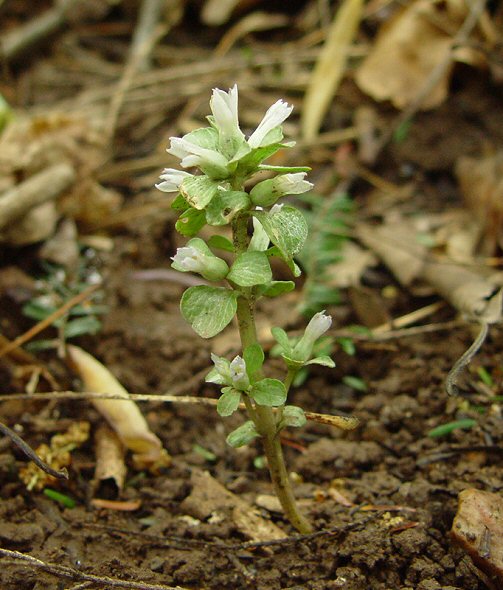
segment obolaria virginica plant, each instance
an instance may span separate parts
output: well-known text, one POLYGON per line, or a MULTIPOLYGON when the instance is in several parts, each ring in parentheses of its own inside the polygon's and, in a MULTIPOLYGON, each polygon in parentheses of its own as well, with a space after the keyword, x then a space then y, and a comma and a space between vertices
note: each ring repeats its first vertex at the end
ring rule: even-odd
POLYGON ((311 532, 311 526, 297 508, 283 456, 279 434, 284 427, 301 427, 307 419, 301 407, 286 404, 289 388, 297 372, 306 365, 317 364, 333 367, 335 363, 328 357, 313 358, 313 346, 331 325, 331 317, 321 312, 314 315, 301 338, 293 341, 281 328, 273 328, 272 333, 281 348, 287 374, 283 381, 263 376, 264 352, 257 340, 254 313, 256 301, 261 297, 277 297, 295 288, 293 281, 277 281, 273 279, 269 258, 277 256, 285 261, 294 276, 299 276, 300 270, 294 260, 306 241, 308 229, 302 213, 296 207, 276 203, 282 196, 304 193, 313 186, 305 178, 308 167, 286 167, 265 165, 264 161, 282 148, 291 147, 293 143, 283 143, 282 124, 294 108, 280 99, 270 107, 255 131, 247 139, 240 128, 238 118, 238 91, 236 86, 226 92, 215 88, 210 101, 209 127, 197 129, 180 138, 173 137, 167 152, 181 159, 181 168, 198 168, 202 174, 195 175, 174 169, 165 169, 157 188, 162 191, 178 193, 171 206, 181 214, 175 226, 179 232, 192 239, 173 256, 172 267, 183 272, 196 272, 216 286, 190 286, 181 298, 181 313, 201 337, 210 338, 222 331, 237 315, 243 354, 231 360, 212 354, 213 367, 205 380, 222 386, 217 408, 220 416, 230 416, 243 401, 250 419, 228 435, 227 443, 237 448, 261 436, 273 484, 286 516, 297 530, 303 533, 311 532), (233 241, 216 233, 206 242, 196 236, 205 224, 215 227, 231 225, 233 241), (248 193, 244 187, 245 180, 264 171, 274 175, 255 184, 248 193), (233 260, 230 266, 212 250, 219 249, 232 253, 233 260))

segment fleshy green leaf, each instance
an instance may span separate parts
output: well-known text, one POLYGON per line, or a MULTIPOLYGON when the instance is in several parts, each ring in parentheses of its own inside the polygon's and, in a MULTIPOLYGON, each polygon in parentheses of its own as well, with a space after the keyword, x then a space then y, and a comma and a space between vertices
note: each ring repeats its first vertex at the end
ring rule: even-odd
POLYGON ((184 197, 180 194, 178 194, 175 198, 170 205, 171 209, 179 211, 183 211, 187 210, 190 206, 190 205, 184 197))
POLYGON ((256 285, 268 283, 272 280, 272 273, 268 259, 264 252, 248 251, 239 255, 232 266, 227 279, 243 287, 250 287, 256 285))
POLYGON ((176 230, 185 237, 191 237, 197 234, 206 223, 204 212, 193 208, 189 208, 181 214, 175 225, 176 230))
POLYGON ((305 363, 305 365, 309 365, 314 364, 320 365, 328 367, 333 368, 336 366, 334 361, 328 356, 323 355, 312 359, 309 361, 305 363))
POLYGON ((185 135, 183 138, 203 148, 218 151, 218 146, 219 138, 218 133, 215 128, 208 127, 204 128, 199 128, 185 135))
POLYGON ((210 247, 213 248, 219 249, 230 252, 234 252, 235 250, 234 246, 231 240, 223 236, 219 235, 212 235, 207 242, 210 247))
POLYGON ((281 380, 266 378, 254 384, 250 392, 250 396, 254 399, 257 404, 264 406, 279 406, 285 403, 287 395, 285 386, 281 380))
POLYGON ((204 175, 199 176, 190 176, 185 178, 180 186, 180 192, 190 205, 196 209, 201 210, 205 208, 218 193, 218 183, 204 175))
POLYGON ((282 421, 282 426, 300 427, 304 425, 307 420, 304 411, 299 407, 290 405, 286 405, 283 410, 282 421))
POLYGON ((236 448, 246 445, 259 435, 253 422, 254 421, 249 420, 233 431, 228 435, 226 441, 229 446, 236 448))
POLYGON ((237 305, 237 294, 233 291, 224 288, 203 286, 196 286, 188 288, 184 293, 181 300, 181 310, 182 314, 186 320, 199 335, 204 338, 209 338, 221 332, 231 321, 236 313, 237 305))
POLYGON ((216 226, 225 225, 229 223, 238 211, 250 208, 250 200, 248 194, 243 191, 229 191, 219 190, 217 194, 212 200, 206 208, 206 219, 208 224, 216 226))
POLYGON ((222 394, 219 399, 217 403, 217 411, 220 416, 224 417, 229 416, 234 413, 237 409, 239 405, 241 397, 241 392, 231 387, 224 387, 222 390, 222 394))
POLYGON ((259 171, 273 171, 277 173, 289 173, 308 172, 312 170, 311 168, 306 166, 296 167, 281 166, 267 165, 261 165, 258 167, 259 171))
POLYGON ((67 339, 87 334, 97 334, 101 330, 102 324, 95 316, 88 316, 86 317, 82 317, 68 321, 64 327, 64 335, 67 339))
POLYGON ((368 390, 368 388, 366 384, 361 378, 354 376, 345 376, 342 380, 346 385, 358 391, 360 391, 364 392, 368 390))
POLYGON ((287 293, 295 289, 295 283, 292 281, 272 281, 263 291, 261 294, 267 297, 276 297, 285 293, 287 293))
POLYGON ((286 332, 282 328, 276 327, 271 328, 271 332, 274 338, 278 343, 281 347, 284 352, 289 352, 292 348, 289 338, 286 332))
POLYGON ((254 215, 259 219, 271 241, 278 248, 282 255, 286 260, 291 258, 300 252, 306 240, 308 232, 308 227, 305 219, 300 210, 290 206, 283 206, 281 209, 273 213, 260 211, 254 211, 254 215))
POLYGON ((254 379, 254 375, 261 370, 264 360, 264 353, 262 347, 257 343, 247 346, 243 353, 243 357, 245 361, 248 377, 252 383, 254 379))
MULTIPOLYGON (((239 158, 238 165, 238 169, 241 174, 245 175, 251 172, 255 172, 259 164, 273 155, 283 147, 283 144, 278 143, 276 144, 270 145, 253 149, 245 155, 239 158)), ((237 156, 239 157, 239 152, 237 156)))

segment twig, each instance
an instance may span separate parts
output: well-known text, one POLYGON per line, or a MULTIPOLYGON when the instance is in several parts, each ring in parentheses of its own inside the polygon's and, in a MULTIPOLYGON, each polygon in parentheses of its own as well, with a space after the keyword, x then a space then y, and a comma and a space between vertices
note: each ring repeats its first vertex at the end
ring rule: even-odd
POLYGON ((68 11, 77 0, 63 0, 56 3, 54 7, 46 11, 40 16, 35 18, 23 26, 19 27, 13 31, 4 35, 0 45, 0 60, 11 61, 16 59, 39 42, 53 34, 64 25, 68 11))
POLYGON ((459 395, 459 388, 457 384, 458 379, 461 373, 470 363, 483 344, 488 334, 488 322, 481 322, 479 331, 477 336, 472 344, 456 362, 450 371, 446 379, 446 389, 449 395, 459 395))
POLYGON ((60 470, 55 470, 44 462, 27 443, 12 430, 4 424, 0 422, 0 433, 6 436, 32 461, 42 470, 53 477, 59 479, 68 479, 68 473, 65 467, 60 470))
POLYGON ((88 574, 68 566, 43 561, 32 556, 16 551, 0 548, 0 557, 6 557, 23 561, 28 563, 35 568, 41 569, 60 578, 65 578, 80 582, 88 582, 106 588, 124 588, 134 590, 187 590, 179 586, 169 586, 122 580, 106 576, 97 576, 92 574, 88 574))
POLYGON ((66 314, 71 308, 80 303, 92 295, 101 285, 97 284, 98 285, 92 285, 85 290, 73 297, 52 314, 37 324, 29 330, 11 342, 0 349, 0 358, 11 352, 24 344, 53 323, 55 321, 66 314))
POLYGON ((0 229, 4 228, 10 223, 18 219, 35 207, 41 204, 56 198, 74 182, 75 178, 75 172, 72 166, 66 163, 60 163, 52 166, 32 176, 20 184, 0 195, 0 229))
MULTIPOLYGON (((23 393, 8 393, 0 395, 0 401, 13 400, 43 400, 70 399, 93 400, 93 399, 127 401, 151 401, 172 403, 204 405, 209 406, 216 407, 218 400, 213 398, 204 398, 193 396, 187 396, 163 394, 141 394, 129 393, 127 398, 114 394, 91 392, 59 391, 51 392, 38 392, 29 394, 23 393)), ((335 426, 344 430, 351 430, 357 427, 359 423, 358 419, 352 416, 345 416, 322 414, 311 412, 305 412, 306 418, 314 422, 335 426)), ((238 409, 245 410, 245 404, 241 403, 238 409)))

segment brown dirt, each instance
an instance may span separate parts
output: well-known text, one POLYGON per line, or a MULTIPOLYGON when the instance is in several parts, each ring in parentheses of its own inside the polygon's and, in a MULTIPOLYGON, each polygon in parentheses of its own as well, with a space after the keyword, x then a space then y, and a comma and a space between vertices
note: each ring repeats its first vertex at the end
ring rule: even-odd
MULTIPOLYGON (((277 523, 286 534, 282 543, 250 547, 229 512, 200 519, 187 512, 186 498, 192 493, 191 473, 206 469, 225 487, 253 504, 259 494, 271 494, 267 472, 254 461, 261 455, 260 443, 237 451, 225 446, 225 435, 241 421, 239 416, 223 420, 206 407, 146 403, 141 406, 152 428, 174 459, 172 465, 155 475, 130 469, 122 500, 141 500, 141 507, 133 512, 92 509, 93 440, 74 453, 69 481, 57 488, 77 501, 75 509, 63 508, 39 492, 28 492, 17 476, 25 458, 4 439, 0 439, 0 546, 84 572, 152 584, 179 585, 186 589, 273 590, 482 590, 487 586, 464 552, 452 545, 448 535, 457 506, 457 493, 471 486, 495 492, 503 490, 502 452, 503 428, 499 409, 480 393, 468 402, 447 397, 443 386, 447 372, 473 339, 469 324, 448 330, 393 338, 383 342, 361 341, 353 358, 336 350, 337 370, 314 369, 305 384, 293 392, 291 401, 311 411, 355 414, 362 425, 349 435, 315 423, 285 434, 287 463, 299 479, 295 490, 316 530, 327 532, 307 538, 286 539, 295 533, 279 513, 260 508, 263 518, 277 523), (434 440, 426 435, 433 427, 466 416, 477 418, 477 427, 434 440), (363 378, 369 390, 360 393, 341 382, 347 374, 363 378), (214 460, 201 456, 195 444, 215 454, 214 460)), ((174 282, 136 280, 131 274, 138 269, 165 267, 177 244, 170 212, 131 221, 113 234, 113 252, 99 254, 106 283, 106 302, 109 307, 101 334, 78 343, 97 356, 131 392, 164 393, 187 382, 186 392, 214 398, 215 390, 190 379, 208 365, 211 343, 197 338, 179 315, 178 302, 184 287, 174 282)), ((461 154, 480 153, 487 133, 496 145, 503 135, 503 122, 493 114, 502 91, 461 69, 449 101, 433 114, 420 114, 407 139, 384 152, 375 171, 397 183, 412 170, 421 196, 409 200, 408 209, 442 211, 448 200, 458 199, 450 167, 461 154)), ((0 407, 1 420, 16 427, 34 448, 75 419, 89 420, 94 430, 102 420, 86 402, 66 401, 55 404, 4 402, 0 407)), ((5 560, 0 571, 1 589, 52 590, 79 586, 27 564, 5 560)), ((496 325, 469 373, 473 382, 480 366, 493 375, 497 395, 503 366, 502 328, 496 325)), ((388 311, 395 316, 416 309, 422 301, 399 287, 388 311)), ((280 301, 261 309, 258 320, 287 323, 280 301)), ((349 83, 340 101, 347 110, 363 98, 349 83)), ((48 352, 44 357, 63 383, 72 386, 68 373, 48 352)), ((374 291, 394 280, 382 266, 373 274, 374 291)), ((330 311, 348 323, 356 321, 348 301, 330 311)), ((17 266, 29 268, 34 254, 30 248, 15 253, 17 266)), ((10 366, 2 368, 3 391, 11 391, 15 383, 10 366)), ((14 337, 27 323, 13 312, 8 328, 14 337)), ((451 321, 456 313, 447 306, 428 321, 451 321)), ((357 196, 365 217, 366 188, 357 196)), ((383 107, 380 115, 385 122, 395 116, 383 107)), ((232 350, 230 335, 220 346, 232 350)), ((142 203, 142 197, 132 196, 128 203, 142 203)), ((114 495, 114 490, 100 489, 101 495, 114 495)), ((297 318, 289 328, 302 326, 297 318)))

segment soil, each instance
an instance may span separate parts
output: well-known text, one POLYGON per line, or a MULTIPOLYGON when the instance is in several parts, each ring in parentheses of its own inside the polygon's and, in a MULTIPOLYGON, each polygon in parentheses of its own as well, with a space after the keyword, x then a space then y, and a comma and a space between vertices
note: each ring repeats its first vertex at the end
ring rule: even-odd
MULTIPOLYGON (((335 349, 336 370, 313 368, 305 382, 292 393, 292 402, 312 412, 355 415, 361 425, 351 433, 314 423, 285 433, 285 454, 296 481, 295 491, 317 534, 300 538, 282 516, 259 499, 272 493, 259 442, 235 451, 225 445, 225 436, 243 420, 239 414, 224 420, 204 406, 147 402, 140 405, 150 425, 172 457, 172 464, 156 473, 129 468, 126 486, 120 494, 112 485, 93 484, 94 452, 93 437, 73 454, 69 481, 52 486, 77 501, 75 508, 65 508, 42 493, 28 490, 18 477, 26 458, 5 438, 0 441, 0 546, 89 574, 137 582, 140 589, 155 584, 193 589, 266 590, 483 590, 488 583, 463 550, 453 545, 449 535, 460 490, 473 487, 499 493, 503 488, 503 424, 499 409, 481 389, 469 397, 448 398, 444 386, 447 373, 473 340, 472 325, 456 320, 456 312, 446 304, 427 320, 446 329, 395 335, 383 340, 359 339, 354 356, 335 349), (239 497, 258 507, 261 517, 280 526, 285 538, 276 542, 251 544, 228 509, 204 511, 192 500, 194 476, 204 471, 239 497), (436 438, 427 435, 434 427, 466 416, 476 419, 476 426, 436 438), (93 496, 141 502, 133 512, 92 508, 93 496), (366 385, 364 392, 342 381, 347 374, 361 379, 366 385)), ((172 279, 144 280, 135 271, 169 267, 168 260, 182 239, 175 234, 173 214, 165 210, 130 220, 106 233, 113 241, 113 249, 95 254, 105 281, 106 312, 100 334, 79 338, 75 342, 100 359, 131 393, 181 393, 215 398, 216 390, 195 377, 208 366, 213 343, 199 339, 181 317, 178 305, 184 286, 172 279)), ((414 195, 405 203, 407 212, 441 212, 462 202, 451 167, 461 155, 481 155, 485 141, 497 146, 503 137, 503 119, 494 116, 502 97, 501 87, 489 82, 485 73, 458 68, 448 100, 434 112, 418 114, 406 140, 383 151, 372 170, 393 183, 414 182, 414 195)), ((93 433, 103 420, 86 401, 69 400, 56 402, 6 401, 0 405, 1 420, 15 429, 34 448, 76 420, 89 420, 93 433)), ((1 589, 31 590, 100 587, 98 583, 85 586, 30 564, 4 558, 0 572, 1 589)), ((367 284, 394 318, 431 302, 398 285, 384 265, 370 272, 367 284), (393 286, 392 298, 382 297, 383 287, 393 286)), ((497 324, 464 378, 474 387, 480 367, 493 377, 492 395, 499 394, 503 361, 503 330, 497 324)), ((286 302, 271 300, 258 309, 258 325, 301 329, 306 320, 292 310, 302 297, 301 291, 286 302)), ((4 260, 30 273, 37 266, 37 250, 30 247, 5 251, 4 260)), ((359 209, 355 223, 375 214, 373 195, 363 180, 352 185, 359 209)), ((5 333, 13 338, 28 326, 11 295, 2 296, 9 310, 5 333)), ((52 351, 38 356, 57 377, 63 389, 79 387, 52 351)), ((340 305, 327 309, 337 320, 336 331, 359 321, 349 299, 344 295, 340 305)), ((347 111, 369 100, 348 80, 341 89, 341 108, 347 111)), ((229 356, 238 353, 233 326, 214 345, 229 356)), ((9 363, 2 367, 3 392, 13 392, 21 381, 9 363)), ((313 165, 315 177, 324 177, 333 162, 318 162, 305 150, 303 164, 313 165)), ((143 205, 147 188, 136 195, 134 181, 124 192, 129 206, 143 205)), ((19 78, 36 74, 39 65, 35 59, 12 73, 19 78)), ((383 123, 398 116, 390 106, 375 106, 383 123)), ((125 157, 127 138, 123 129, 118 141, 125 157)), ((185 43, 189 23, 184 21, 178 34, 185 43)), ((273 358, 267 371, 279 374, 280 366, 273 358)), ((62 55, 55 50, 45 58, 49 63, 62 55)), ((120 190, 122 180, 108 186, 120 190)))

